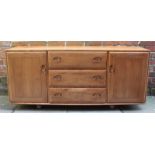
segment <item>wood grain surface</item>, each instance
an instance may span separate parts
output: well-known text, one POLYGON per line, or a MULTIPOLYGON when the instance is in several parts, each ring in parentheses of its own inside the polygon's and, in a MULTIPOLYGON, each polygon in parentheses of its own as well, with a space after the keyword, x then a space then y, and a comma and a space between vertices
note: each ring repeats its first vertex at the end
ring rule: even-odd
POLYGON ((32 53, 26 52, 28 53, 21 52, 23 53, 9 52, 11 53, 7 53, 8 74, 9 92, 10 100, 13 102, 47 102, 47 81, 46 62, 46 52, 36 52, 32 53))
POLYGON ((106 89, 104 88, 49 88, 49 102, 52 103, 81 103, 81 104, 85 103, 89 103, 93 104, 98 103, 102 103, 104 104, 106 100, 106 89))
POLYGON ((134 53, 128 52, 129 53, 117 52, 119 53, 110 52, 109 57, 109 63, 108 82, 108 102, 145 102, 146 92, 147 83, 148 67, 148 60, 149 54, 145 52, 138 53, 134 53))
POLYGON ((49 69, 106 69, 107 59, 107 52, 83 52, 85 51, 78 52, 74 52, 74 53, 70 51, 63 52, 63 51, 61 52, 48 52, 48 59, 49 69))
POLYGON ((49 70, 49 87, 89 87, 105 87, 106 85, 106 71, 104 70, 49 70))
POLYGON ((23 52, 29 51, 31 50, 32 52, 39 51, 55 51, 59 52, 60 51, 61 53, 63 49, 63 51, 67 51, 69 50, 73 52, 76 51, 76 52, 78 51, 80 52, 82 50, 86 52, 90 52, 90 51, 94 52, 95 51, 97 52, 98 50, 103 51, 114 51, 119 52, 117 51, 129 52, 127 51, 133 52, 144 51, 148 51, 150 50, 137 46, 32 46, 28 47, 20 46, 16 46, 18 47, 14 47, 6 50, 7 52, 12 51, 18 52, 22 52, 25 51, 23 52))

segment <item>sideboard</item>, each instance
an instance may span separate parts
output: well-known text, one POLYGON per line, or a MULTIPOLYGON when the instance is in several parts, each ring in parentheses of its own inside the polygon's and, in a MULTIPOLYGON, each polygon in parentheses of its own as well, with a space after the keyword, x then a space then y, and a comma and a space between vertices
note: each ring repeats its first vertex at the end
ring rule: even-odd
POLYGON ((104 46, 98 47, 92 46, 78 47, 52 47, 40 46, 38 47, 15 47, 11 48, 6 51, 7 61, 8 80, 9 98, 11 103, 18 104, 54 105, 124 105, 145 103, 147 89, 149 50, 140 47, 128 46, 104 46))

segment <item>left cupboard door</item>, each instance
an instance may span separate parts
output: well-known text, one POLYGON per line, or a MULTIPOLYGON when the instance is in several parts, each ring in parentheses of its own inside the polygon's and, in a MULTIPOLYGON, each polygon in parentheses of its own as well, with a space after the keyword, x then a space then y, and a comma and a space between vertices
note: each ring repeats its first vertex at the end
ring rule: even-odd
POLYGON ((46 103, 47 101, 47 65, 46 60, 47 56, 46 55, 46 51, 42 51, 40 52, 36 51, 30 52, 21 52, 23 51, 18 52, 14 51, 16 52, 8 52, 7 55, 7 59, 8 77, 9 97, 11 102, 16 103, 46 103))

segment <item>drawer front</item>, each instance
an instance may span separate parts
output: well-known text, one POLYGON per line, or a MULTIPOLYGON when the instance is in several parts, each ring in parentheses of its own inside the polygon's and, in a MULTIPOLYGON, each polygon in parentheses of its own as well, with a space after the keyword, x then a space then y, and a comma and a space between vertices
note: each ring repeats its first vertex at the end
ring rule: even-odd
POLYGON ((105 52, 94 52, 96 51, 88 52, 83 51, 78 52, 74 51, 70 52, 64 51, 61 52, 60 51, 56 52, 48 52, 48 59, 49 69, 106 69, 107 53, 105 52))
POLYGON ((49 87, 83 87, 105 87, 106 85, 106 71, 104 70, 49 70, 49 87))
POLYGON ((104 88, 49 88, 49 92, 48 97, 50 103, 82 103, 102 103, 106 102, 106 89, 104 88))

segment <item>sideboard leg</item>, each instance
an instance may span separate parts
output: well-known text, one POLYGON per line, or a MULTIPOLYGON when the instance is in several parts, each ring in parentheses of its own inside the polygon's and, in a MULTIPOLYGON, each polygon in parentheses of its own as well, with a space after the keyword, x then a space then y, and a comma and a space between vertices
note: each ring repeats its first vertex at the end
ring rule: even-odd
POLYGON ((38 109, 41 109, 42 106, 40 105, 36 105, 37 110, 38 109))
POLYGON ((110 109, 114 109, 116 107, 114 105, 110 105, 110 109))

